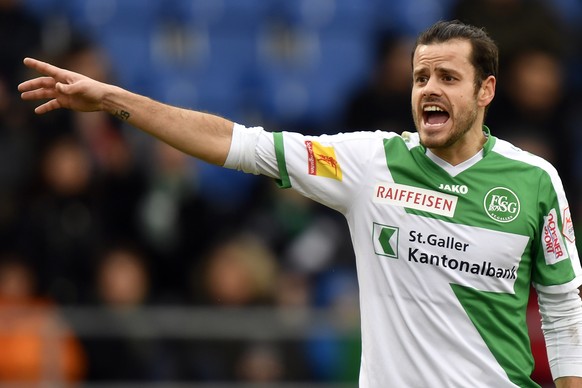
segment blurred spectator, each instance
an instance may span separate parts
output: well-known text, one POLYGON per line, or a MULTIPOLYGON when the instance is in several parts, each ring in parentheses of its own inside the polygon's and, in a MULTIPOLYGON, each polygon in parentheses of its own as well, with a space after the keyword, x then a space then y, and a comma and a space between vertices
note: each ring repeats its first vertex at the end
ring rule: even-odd
POLYGON ((242 381, 257 384, 267 384, 282 380, 285 367, 283 357, 276 345, 264 343, 255 343, 246 347, 235 365, 235 373, 238 381, 242 381))
POLYGON ((159 142, 152 144, 151 165, 145 177, 146 181, 137 204, 138 230, 140 237, 153 258, 155 270, 158 278, 158 285, 167 292, 167 297, 176 296, 186 291, 187 273, 190 265, 186 259, 198 255, 208 241, 210 234, 217 230, 208 217, 208 211, 196 193, 196 171, 186 154, 164 143, 159 142))
POLYGON ((23 106, 17 102, 10 91, 8 83, 0 75, 0 182, 3 182, 0 186, 0 245, 5 246, 12 244, 16 237, 16 225, 22 209, 22 200, 25 189, 30 183, 33 175, 35 159, 33 148, 34 139, 31 132, 26 129, 27 115, 23 110, 23 106))
POLYGON ((213 248, 204 259, 202 271, 194 273, 194 284, 200 287, 198 298, 203 303, 219 306, 239 306, 268 305, 273 303, 277 277, 279 270, 275 257, 268 247, 264 245, 258 240, 249 236, 236 236, 213 248))
POLYGON ((502 76, 498 86, 496 98, 490 111, 487 122, 491 124, 493 133, 512 142, 517 146, 545 158, 555 164, 559 162, 558 157, 566 129, 566 112, 568 101, 564 88, 563 64, 561 58, 555 53, 549 50, 535 47, 521 49, 513 53, 509 59, 505 76, 502 76))
MULTIPOLYGON (((262 241, 251 235, 242 234, 231 237, 213 247, 203 259, 201 263, 195 263, 192 274, 193 300, 198 303, 214 307, 230 309, 261 307, 272 307, 297 308, 299 312, 309 300, 306 293, 309 289, 304 277, 290 279, 281 268, 274 254, 262 241)), ((226 338, 219 340, 198 341, 196 345, 184 348, 184 368, 188 377, 197 380, 210 381, 214 380, 241 381, 253 384, 267 384, 279 381, 295 381, 309 379, 310 373, 305 362, 305 355, 297 341, 279 341, 267 342, 252 340, 226 338)))
POLYGON ((115 82, 114 72, 109 55, 96 43, 80 35, 75 37, 70 41, 66 51, 61 54, 58 60, 59 64, 77 72, 81 72, 94 79, 104 82, 115 82))
POLYGON ((266 181, 263 196, 247 219, 243 224, 243 228, 264 242, 277 256, 286 270, 314 274, 325 271, 338 266, 354 266, 354 258, 351 247, 351 242, 344 219, 336 213, 302 196, 293 190, 280 190, 271 181, 266 181))
POLYGON ((153 161, 148 179, 148 185, 145 189, 139 212, 141 231, 144 235, 145 239, 155 252, 161 252, 167 255, 175 254, 181 244, 180 221, 180 212, 184 202, 194 195, 193 173, 188 162, 188 156, 180 151, 164 143, 158 142, 153 145, 153 161))
POLYGON ((565 36, 564 24, 560 20, 556 11, 546 2, 539 0, 458 0, 452 8, 451 16, 464 22, 483 27, 498 44, 500 53, 500 68, 505 69, 505 61, 511 53, 518 51, 525 45, 534 42, 544 47, 551 47, 563 54, 567 43, 565 36))
POLYGON ((133 247, 121 245, 106 249, 98 260, 94 283, 96 302, 104 315, 100 329, 104 333, 113 333, 99 338, 86 338, 85 343, 89 364, 87 380, 92 381, 157 381, 170 379, 174 376, 173 361, 161 339, 155 337, 151 323, 139 318, 143 308, 148 306, 151 299, 151 279, 146 258, 141 251, 133 247))
MULTIPOLYGON (((191 264, 190 281, 190 301, 199 305, 226 308, 235 308, 267 305, 272 303, 278 267, 273 254, 257 240, 246 236, 232 236, 221 242, 214 244, 200 260, 191 264)), ((181 374, 186 379, 200 381, 233 381, 243 377, 237 364, 247 362, 240 359, 245 351, 245 345, 234 339, 202 340, 195 343, 184 343, 180 346, 181 358, 180 356, 181 374)))
POLYGON ((409 37, 395 33, 380 34, 378 38, 376 60, 370 78, 362 87, 354 92, 348 99, 343 126, 342 130, 382 130, 400 132, 413 128, 412 117, 410 113, 410 96, 412 84, 411 69, 411 63, 412 41, 409 37))
MULTIPOLYGON (((77 112, 68 111, 70 126, 71 131, 77 135, 86 149, 96 170, 106 172, 110 170, 121 169, 128 164, 128 156, 125 150, 119 121, 114 119, 109 114, 102 112, 94 112, 86 114, 81 114, 77 112)), ((81 39, 71 41, 71 46, 60 56, 59 63, 63 66, 88 75, 102 82, 113 82, 113 75, 107 54, 92 42, 81 39)))
POLYGON ((277 307, 286 308, 307 308, 313 304, 313 287, 312 280, 309 275, 304 272, 289 270, 285 270, 280 273, 277 283, 275 294, 276 303, 277 307))
MULTIPOLYGON (((147 185, 147 179, 135 157, 135 152, 131 147, 128 141, 119 131, 111 130, 103 134, 100 161, 96 164, 96 168, 94 180, 97 211, 102 227, 102 240, 106 242, 113 242, 126 239, 136 240, 141 237, 140 229, 139 206, 145 194, 144 192, 147 185)), ((96 124, 107 117, 95 117, 96 124)), ((93 157, 98 156, 94 152, 93 157)))
POLYGON ((148 300, 150 287, 150 274, 144 257, 138 250, 127 247, 120 246, 111 249, 105 252, 99 262, 96 274, 96 291, 99 302, 103 304, 106 308, 123 311, 138 308, 148 300))
POLYGON ((162 297, 182 299, 189 294, 190 280, 188 273, 191 265, 190 260, 198 260, 206 251, 226 237, 232 236, 239 228, 239 224, 244 220, 248 210, 235 207, 222 207, 201 196, 199 192, 199 164, 187 155, 165 143, 157 142, 151 145, 149 165, 139 198, 135 204, 137 208, 138 232, 140 240, 152 256, 157 278, 157 286, 166 294, 162 297))
POLYGON ((35 276, 26 262, 19 255, 5 254, 0 259, 0 381, 13 384, 24 383, 39 386, 46 383, 62 387, 72 386, 82 380, 85 374, 86 363, 84 351, 73 333, 59 316, 58 308, 50 299, 39 297, 36 291, 35 276))
POLYGON ((28 252, 28 256, 34 258, 38 273, 43 274, 42 289, 46 290, 59 301, 69 303, 78 303, 83 299, 85 286, 90 281, 89 255, 97 245, 99 228, 95 207, 91 178, 93 173, 90 161, 86 151, 76 138, 67 136, 58 139, 48 146, 39 164, 39 185, 26 207, 26 213, 21 222, 20 245, 28 252))

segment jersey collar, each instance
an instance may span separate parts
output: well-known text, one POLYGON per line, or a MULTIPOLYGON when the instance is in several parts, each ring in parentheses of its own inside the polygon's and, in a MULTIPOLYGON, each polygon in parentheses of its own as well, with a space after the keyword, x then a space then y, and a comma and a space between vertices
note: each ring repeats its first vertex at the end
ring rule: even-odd
MULTIPOLYGON (((486 125, 482 125, 482 130, 483 132, 486 137, 486 141, 484 145, 483 146, 483 157, 485 157, 491 150, 494 146, 495 144, 495 137, 491 135, 491 131, 486 125)), ((423 153, 427 154, 427 149, 421 144, 420 146, 423 151, 423 153)))
POLYGON ((487 156, 494 146, 496 138, 490 134, 490 130, 487 126, 483 125, 483 132, 486 137, 486 141, 481 150, 472 157, 456 166, 451 165, 437 156, 421 145, 420 147, 422 151, 423 156, 422 160, 431 161, 429 168, 435 168, 444 171, 449 175, 453 177, 468 169, 487 156))

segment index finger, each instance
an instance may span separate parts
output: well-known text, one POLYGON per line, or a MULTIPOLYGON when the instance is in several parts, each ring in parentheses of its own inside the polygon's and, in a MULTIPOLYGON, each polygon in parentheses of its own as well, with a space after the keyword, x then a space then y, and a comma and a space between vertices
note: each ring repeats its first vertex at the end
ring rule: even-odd
POLYGON ((33 58, 28 57, 23 60, 24 65, 39 72, 40 73, 48 76, 55 77, 61 75, 64 70, 60 68, 50 64, 33 58))

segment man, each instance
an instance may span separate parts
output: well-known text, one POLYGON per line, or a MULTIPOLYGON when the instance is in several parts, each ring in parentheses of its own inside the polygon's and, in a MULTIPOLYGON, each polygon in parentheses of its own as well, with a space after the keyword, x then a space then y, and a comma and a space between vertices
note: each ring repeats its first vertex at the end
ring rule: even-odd
POLYGON ((412 57, 413 74, 412 111, 417 133, 364 132, 315 137, 292 133, 269 133, 260 128, 247 128, 211 114, 175 108, 27 57, 23 63, 45 75, 19 85, 24 100, 50 99, 36 108, 38 115, 60 108, 88 111, 104 110, 193 156, 220 165, 276 178, 282 187, 290 187, 346 215, 357 259, 362 333, 360 387, 536 387, 530 376, 533 366, 525 318, 530 283, 537 289, 552 373, 558 387, 582 386, 582 323, 582 304, 577 291, 582 277, 568 205, 556 170, 543 160, 494 137, 483 124, 485 113, 495 94, 497 67, 497 47, 482 30, 456 22, 439 22, 418 37, 412 57))

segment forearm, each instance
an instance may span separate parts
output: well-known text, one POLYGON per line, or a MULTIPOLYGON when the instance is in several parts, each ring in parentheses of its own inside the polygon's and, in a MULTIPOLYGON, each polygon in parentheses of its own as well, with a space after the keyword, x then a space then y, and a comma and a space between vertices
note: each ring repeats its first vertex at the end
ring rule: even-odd
POLYGON ((556 388, 582 388, 582 378, 578 377, 562 377, 555 380, 555 382, 556 388))
POLYGON ((542 328, 544 333, 550 368, 557 387, 582 387, 582 338, 579 334, 582 330, 582 305, 577 290, 573 290, 558 294, 551 294, 538 289, 538 299, 542 321, 542 328))
POLYGON ((103 97, 102 109, 127 122, 131 125, 148 133, 178 149, 188 154, 213 164, 222 165, 226 159, 230 146, 232 135, 233 122, 218 116, 206 113, 170 106, 140 95, 135 94, 115 86, 110 86, 103 97))

